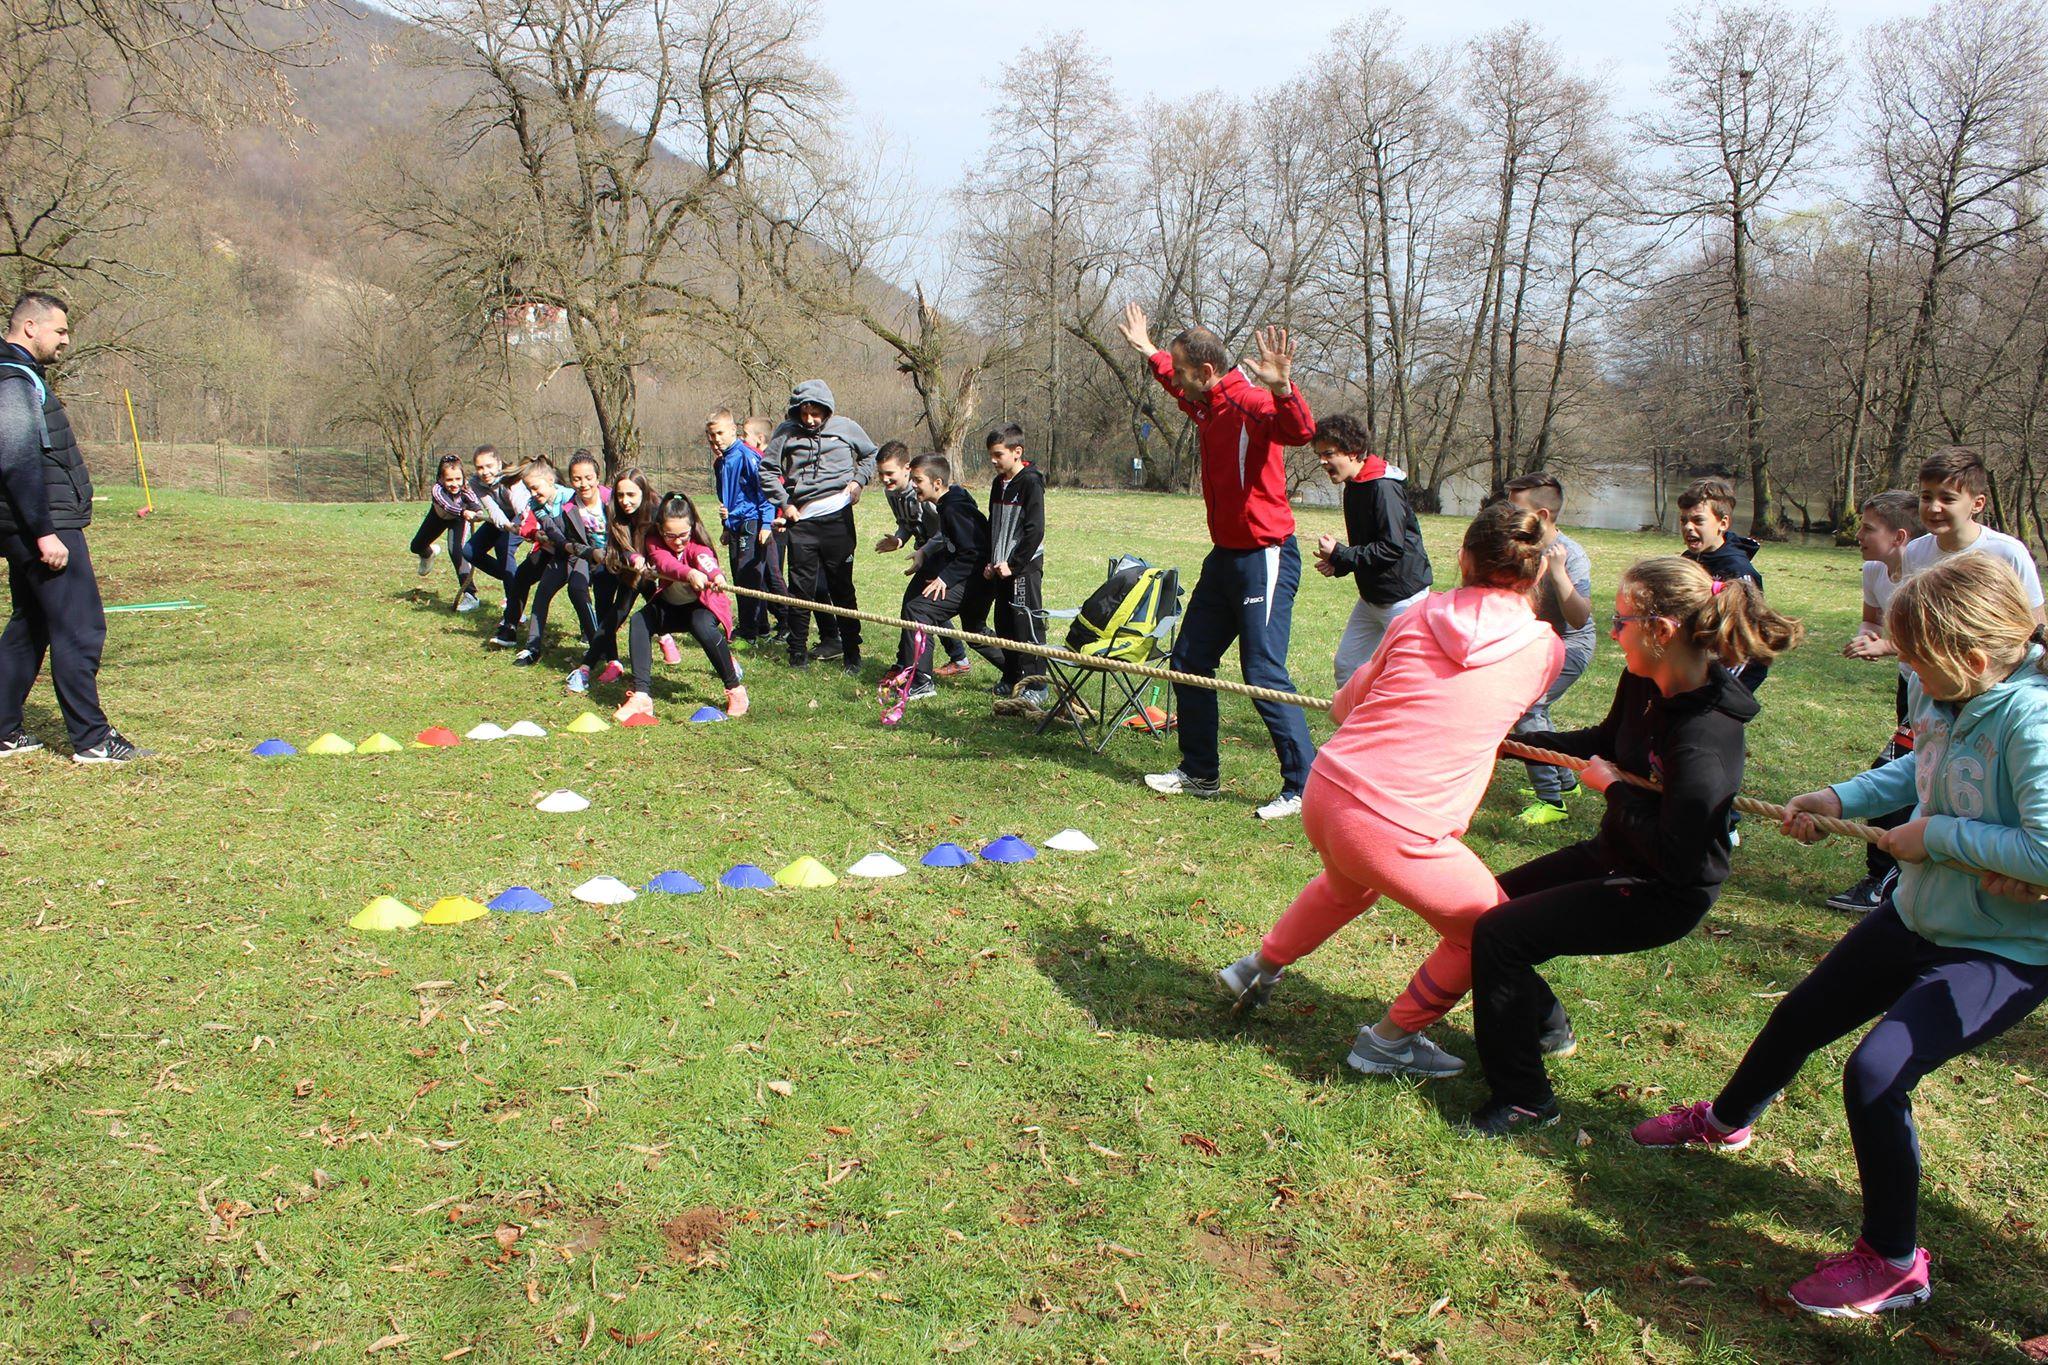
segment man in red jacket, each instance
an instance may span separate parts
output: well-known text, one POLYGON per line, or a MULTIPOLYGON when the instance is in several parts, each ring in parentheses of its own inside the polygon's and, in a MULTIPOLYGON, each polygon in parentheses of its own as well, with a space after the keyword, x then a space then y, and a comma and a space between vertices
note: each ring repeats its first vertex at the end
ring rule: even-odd
MULTIPOLYGON (((1287 493, 1284 448, 1309 444, 1314 432, 1313 414, 1290 378, 1295 349, 1284 328, 1267 328, 1255 334, 1259 356, 1232 367, 1229 353, 1216 333, 1199 325, 1185 330, 1164 350, 1155 348, 1144 311, 1134 302, 1125 307, 1121 333, 1147 359, 1154 377, 1198 427, 1202 485, 1213 549, 1205 558, 1180 626, 1171 666, 1186 673, 1211 677, 1233 640, 1239 645, 1241 675, 1248 684, 1279 690, 1295 690, 1287 666, 1292 605, 1302 570, 1287 493)), ((1214 691, 1176 687, 1181 764, 1171 773, 1147 775, 1146 785, 1160 793, 1213 797, 1219 792, 1218 707, 1214 691)), ((1315 750, 1304 718, 1297 707, 1262 701, 1254 704, 1270 733, 1281 765, 1282 792, 1255 812, 1262 820, 1297 815, 1315 750)))

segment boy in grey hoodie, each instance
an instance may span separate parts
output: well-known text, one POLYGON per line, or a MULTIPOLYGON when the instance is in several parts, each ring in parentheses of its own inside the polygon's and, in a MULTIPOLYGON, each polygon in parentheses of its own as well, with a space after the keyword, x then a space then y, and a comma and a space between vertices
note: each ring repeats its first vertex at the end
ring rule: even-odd
MULTIPOLYGON (((824 380, 802 380, 793 390, 786 416, 769 439, 761 470, 763 491, 789 529, 789 581, 794 596, 817 591, 822 573, 824 597, 812 597, 850 610, 858 607, 851 566, 856 541, 852 505, 876 475, 876 445, 856 421, 836 414, 833 396, 824 380)), ((789 613, 791 666, 808 665, 809 612, 789 613)), ((840 618, 842 667, 857 675, 860 663, 860 624, 852 618, 840 618)))

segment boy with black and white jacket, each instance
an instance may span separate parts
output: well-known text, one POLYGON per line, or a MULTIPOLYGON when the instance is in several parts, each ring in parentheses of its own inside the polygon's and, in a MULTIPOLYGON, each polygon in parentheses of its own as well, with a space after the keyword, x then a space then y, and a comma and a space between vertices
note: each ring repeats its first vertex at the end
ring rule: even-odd
MULTIPOLYGON (((994 476, 988 501, 991 536, 990 561, 984 574, 992 584, 995 633, 1008 640, 1040 645, 1044 644, 1043 547, 1045 524, 1043 475, 1025 459, 1022 428, 1014 422, 988 432, 986 442, 994 476)), ((1022 712, 1041 711, 1051 703, 1038 656, 1015 650, 1006 653, 1002 676, 996 690, 998 698, 1015 697, 1022 712), (1019 689, 1026 676, 1036 679, 1032 686, 1019 689)))

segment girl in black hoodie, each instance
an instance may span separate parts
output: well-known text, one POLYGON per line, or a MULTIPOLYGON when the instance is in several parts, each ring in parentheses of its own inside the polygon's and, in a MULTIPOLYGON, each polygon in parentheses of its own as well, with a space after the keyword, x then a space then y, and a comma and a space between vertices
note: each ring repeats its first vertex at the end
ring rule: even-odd
POLYGON ((1586 788, 1607 795, 1606 810, 1597 837, 1538 858, 1499 878, 1508 900, 1480 918, 1473 937, 1475 1039, 1493 1096, 1470 1120, 1476 1130, 1493 1137, 1555 1122, 1559 1115, 1542 1056, 1567 1055, 1576 1047, 1568 1018, 1536 967, 1552 958, 1642 951, 1676 941, 1693 931, 1715 900, 1729 869, 1728 817, 1743 774, 1745 725, 1759 709, 1751 695, 1727 670, 1730 660, 1767 661, 1798 643, 1804 627, 1772 611, 1749 581, 1718 582, 1697 564, 1675 555, 1640 561, 1627 572, 1617 593, 1611 633, 1627 662, 1607 717, 1589 730, 1519 734, 1518 741, 1593 761, 1579 776, 1586 788), (1659 784, 1653 791, 1624 780, 1624 772, 1659 784))

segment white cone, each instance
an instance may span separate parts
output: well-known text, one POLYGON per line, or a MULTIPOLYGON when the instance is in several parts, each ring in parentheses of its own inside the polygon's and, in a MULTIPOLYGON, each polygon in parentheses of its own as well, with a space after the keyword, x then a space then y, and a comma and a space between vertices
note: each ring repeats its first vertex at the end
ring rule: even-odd
POLYGON ((536 809, 546 813, 573 813, 587 809, 590 804, 588 800, 575 792, 564 789, 551 792, 536 802, 536 809))
POLYGON ((877 852, 867 855, 847 869, 849 875, 874 879, 893 877, 904 874, 907 870, 904 865, 885 854, 877 852))
POLYGON ((546 737, 547 732, 536 723, 529 720, 522 720, 507 728, 505 734, 509 736, 524 737, 546 737))
POLYGON ((1045 847, 1061 851, 1081 853, 1097 851, 1099 846, 1091 839, 1077 829, 1067 828, 1045 840, 1045 847))
POLYGON ((598 876, 573 889, 572 894, 577 900, 587 903, 601 905, 621 904, 636 899, 636 893, 619 879, 609 876, 598 876))
POLYGON ((479 724, 466 734, 466 738, 479 741, 496 740, 506 737, 507 731, 494 723, 486 721, 479 724))

